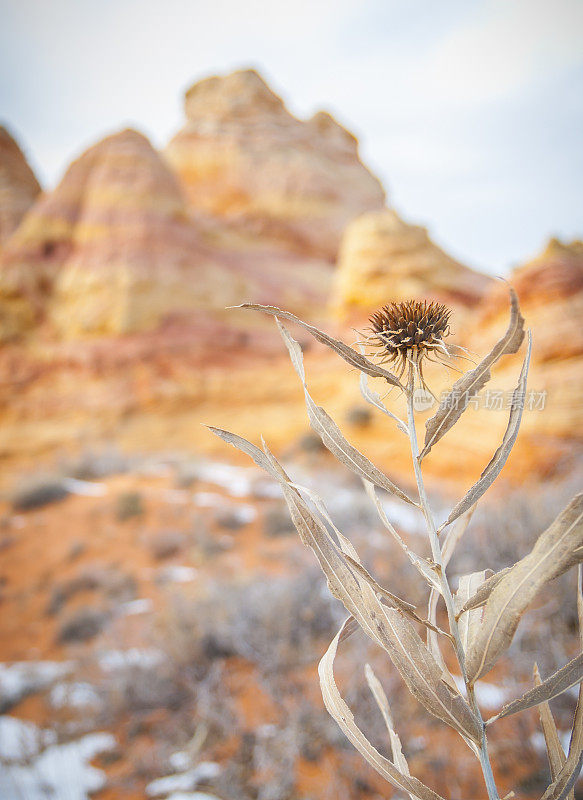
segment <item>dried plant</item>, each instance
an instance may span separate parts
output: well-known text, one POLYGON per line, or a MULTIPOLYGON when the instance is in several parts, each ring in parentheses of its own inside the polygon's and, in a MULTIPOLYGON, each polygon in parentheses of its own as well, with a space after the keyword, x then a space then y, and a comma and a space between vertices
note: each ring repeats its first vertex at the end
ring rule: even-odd
MULTIPOLYGON (((389 657, 413 695, 427 711, 458 732, 481 764, 489 800, 500 800, 488 753, 488 734, 498 719, 538 705, 553 779, 540 800, 574 799, 574 785, 583 763, 583 653, 542 681, 535 666, 534 688, 502 708, 494 717, 484 721, 475 693, 475 682, 488 672, 509 647, 521 617, 541 587, 583 560, 583 494, 578 494, 539 537, 532 551, 511 566, 493 575, 482 569, 462 577, 454 595, 446 574, 446 566, 465 531, 476 504, 493 483, 506 462, 518 434, 523 409, 531 347, 530 332, 527 336, 526 353, 511 403, 507 427, 501 443, 479 478, 438 528, 428 501, 421 468, 422 460, 461 417, 469 403, 491 377, 490 369, 504 356, 517 353, 525 339, 524 322, 514 290, 510 288, 511 307, 509 327, 494 347, 474 368, 462 374, 425 425, 425 442, 419 450, 415 420, 414 393, 417 386, 425 387, 422 369, 424 359, 460 357, 467 351, 443 342, 448 330, 449 310, 438 304, 403 303, 387 306, 373 316, 366 342, 377 347, 382 362, 399 366, 398 376, 351 347, 276 307, 247 304, 241 306, 274 316, 304 390, 308 416, 314 430, 335 457, 360 477, 383 523, 428 586, 427 613, 382 587, 364 567, 352 543, 336 528, 321 498, 293 482, 264 443, 262 450, 234 433, 211 428, 222 439, 245 452, 279 483, 300 538, 316 555, 332 593, 350 613, 318 665, 324 704, 347 737, 374 769, 413 800, 441 800, 439 795, 410 774, 383 687, 368 665, 365 676, 388 729, 392 759, 382 756, 359 729, 334 680, 333 665, 339 644, 360 627, 389 657), (361 392, 368 402, 393 419, 409 440, 418 496, 412 499, 348 441, 325 410, 315 404, 307 388, 301 348, 282 324, 282 318, 297 324, 361 372, 361 392), (430 560, 415 553, 391 524, 375 491, 383 488, 424 515, 432 554, 430 560), (562 750, 548 701, 576 684, 581 685, 567 754, 562 750), (368 377, 380 378, 401 392, 407 408, 407 423, 388 411, 379 395, 368 387, 368 377), (446 639, 453 645, 461 677, 457 682, 445 663, 441 647, 446 639), (447 610, 448 631, 438 628, 437 607, 441 597, 447 610), (419 629, 425 630, 426 642, 420 637, 419 629)), ((578 590, 579 624, 583 632, 583 598, 579 565, 578 590)))

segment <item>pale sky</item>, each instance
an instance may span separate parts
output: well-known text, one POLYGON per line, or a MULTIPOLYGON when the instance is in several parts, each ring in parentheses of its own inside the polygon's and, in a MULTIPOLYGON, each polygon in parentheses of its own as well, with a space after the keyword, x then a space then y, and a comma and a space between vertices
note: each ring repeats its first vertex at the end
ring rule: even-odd
POLYGON ((17 135, 45 187, 53 187, 73 158, 105 134, 129 125, 140 129, 160 148, 182 124, 182 93, 195 79, 252 65, 259 70, 297 116, 307 116, 324 107, 360 137, 362 159, 383 181, 391 202, 408 221, 426 224, 435 240, 465 263, 499 274, 536 253, 549 236, 583 237, 583 0, 215 0, 0 0, 0 120, 17 135))

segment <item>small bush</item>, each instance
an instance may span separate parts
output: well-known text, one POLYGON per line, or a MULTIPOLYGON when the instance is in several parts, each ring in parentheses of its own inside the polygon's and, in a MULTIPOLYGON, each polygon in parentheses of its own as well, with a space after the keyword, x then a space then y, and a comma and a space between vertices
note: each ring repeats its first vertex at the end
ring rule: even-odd
POLYGON ((186 539, 185 535, 178 531, 169 530, 165 531, 161 531, 151 536, 148 542, 148 547, 152 557, 156 560, 163 560, 171 557, 181 551, 185 545, 186 539))
POLYGON ((268 509, 264 518, 264 531, 266 536, 271 537, 277 537, 295 535, 295 528, 291 520, 289 512, 286 505, 282 504, 268 509))
POLYGON ((91 607, 83 607, 73 612, 61 625, 58 632, 58 641, 61 643, 67 643, 87 641, 93 638, 103 630, 108 620, 108 615, 102 610, 91 607))
POLYGON ((119 495, 116 502, 116 509, 115 513, 118 521, 122 522, 135 517, 143 515, 144 511, 143 499, 141 494, 136 491, 128 491, 119 495))
POLYGON ((11 498, 11 503, 14 510, 20 512, 33 510, 64 499, 69 493, 61 479, 55 478, 38 478, 28 480, 15 490, 11 498))
POLYGON ((352 406, 346 413, 346 422, 351 425, 358 427, 365 427, 371 424, 373 416, 371 410, 362 406, 352 406))

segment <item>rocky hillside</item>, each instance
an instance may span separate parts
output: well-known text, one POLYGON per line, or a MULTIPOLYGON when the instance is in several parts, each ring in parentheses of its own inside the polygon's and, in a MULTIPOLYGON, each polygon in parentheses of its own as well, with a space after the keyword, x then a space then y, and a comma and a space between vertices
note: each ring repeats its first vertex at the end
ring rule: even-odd
MULTIPOLYGON (((302 393, 272 321, 255 313, 224 309, 247 300, 285 307, 352 343, 355 328, 373 309, 393 299, 432 297, 451 304, 457 341, 483 355, 506 327, 507 300, 504 287, 462 265, 437 246, 422 227, 404 222, 394 210, 383 208, 383 188, 359 161, 356 139, 323 113, 307 121, 298 121, 254 71, 203 80, 186 93, 187 124, 160 155, 143 135, 129 129, 103 139, 74 161, 55 190, 40 196, 4 247, 0 264, 0 378, 5 388, 1 401, 0 455, 5 459, 29 459, 108 438, 126 449, 175 449, 220 451, 200 422, 230 427, 255 440, 263 433, 280 450, 301 440, 307 429, 302 393), (336 272, 331 260, 340 248, 336 272)), ((582 246, 554 243, 537 259, 516 271, 512 277, 535 335, 534 368, 530 386, 549 397, 547 409, 525 414, 525 434, 506 474, 545 473, 564 464, 581 438, 579 381, 572 376, 581 374, 582 246)), ((379 461, 407 471, 410 462, 394 429, 371 417, 360 396, 356 377, 334 356, 299 333, 298 338, 309 347, 306 357, 311 392, 347 427, 347 433, 379 461)), ((446 437, 439 460, 431 453, 427 470, 456 484, 484 465, 505 425, 506 413, 490 414, 488 425, 468 411, 463 426, 446 437)), ((435 366, 431 380, 437 394, 457 377, 435 366)), ((502 366, 496 378, 505 392, 512 387, 515 364, 502 366)))
POLYGON ((406 223, 392 208, 361 215, 348 226, 342 239, 332 301, 335 311, 343 318, 366 316, 387 302, 432 297, 462 310, 466 308, 475 309, 492 283, 491 279, 466 267, 447 254, 432 241, 424 227, 406 223))
POLYGON ((41 191, 40 185, 19 146, 6 128, 0 125, 0 248, 18 226, 22 219, 41 191))
POLYGON ((385 197, 381 183, 360 163, 357 139, 328 114, 321 110, 308 120, 299 120, 288 111, 283 102, 254 70, 244 70, 225 76, 215 76, 194 84, 185 95, 186 124, 167 145, 164 155, 183 183, 192 208, 230 221, 249 235, 283 243, 298 253, 317 255, 333 261, 344 228, 349 221, 364 211, 383 208, 385 197))

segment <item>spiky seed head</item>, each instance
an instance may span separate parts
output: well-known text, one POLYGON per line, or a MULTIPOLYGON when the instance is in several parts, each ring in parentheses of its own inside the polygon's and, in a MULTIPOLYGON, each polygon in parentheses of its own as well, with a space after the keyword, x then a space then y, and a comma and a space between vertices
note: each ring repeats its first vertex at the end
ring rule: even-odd
POLYGON ((409 300, 387 304, 370 317, 371 328, 368 343, 379 348, 379 354, 384 362, 394 362, 401 367, 401 375, 409 361, 419 365, 425 356, 435 351, 443 353, 447 353, 443 340, 449 333, 449 319, 451 312, 444 304, 433 302, 409 300))

